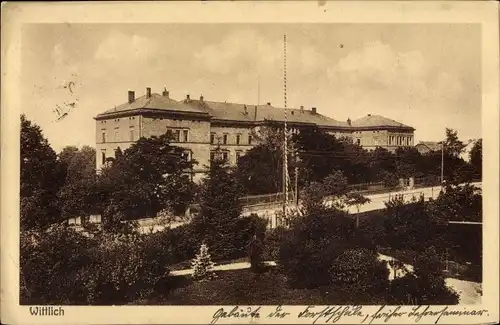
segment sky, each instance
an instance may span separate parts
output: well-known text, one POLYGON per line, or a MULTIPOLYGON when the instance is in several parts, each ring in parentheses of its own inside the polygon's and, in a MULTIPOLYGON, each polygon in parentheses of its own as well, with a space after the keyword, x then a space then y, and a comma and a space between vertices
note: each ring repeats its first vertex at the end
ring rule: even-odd
POLYGON ((338 120, 356 119, 369 114, 383 115, 415 128, 415 141, 438 141, 444 138, 446 127, 456 129, 462 140, 481 138, 481 25, 467 24, 212 24, 195 24, 40 24, 24 25, 22 33, 21 62, 22 113, 41 127, 53 148, 58 152, 66 145, 95 145, 95 123, 94 116, 127 101, 127 90, 134 90, 137 96, 144 95, 146 87, 152 87, 152 92, 161 93, 165 86, 173 99, 182 100, 189 93, 193 99, 203 95, 206 100, 225 101, 251 104, 271 102, 273 106, 283 107, 283 33, 287 34, 287 107, 317 107, 317 112, 338 120))

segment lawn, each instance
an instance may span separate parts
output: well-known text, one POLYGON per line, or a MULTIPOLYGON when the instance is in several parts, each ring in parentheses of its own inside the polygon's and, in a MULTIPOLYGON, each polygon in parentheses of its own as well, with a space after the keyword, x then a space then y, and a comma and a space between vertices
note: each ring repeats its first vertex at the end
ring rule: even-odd
POLYGON ((197 282, 193 281, 190 276, 169 276, 154 296, 142 303, 152 305, 233 305, 237 304, 244 305, 266 304, 279 305, 283 304, 287 305, 356 304, 383 304, 386 297, 371 297, 365 294, 358 294, 351 292, 334 291, 330 288, 310 289, 294 289, 289 287, 284 276, 278 272, 277 268, 272 267, 260 274, 256 274, 247 269, 217 272, 217 278, 209 281, 197 282))

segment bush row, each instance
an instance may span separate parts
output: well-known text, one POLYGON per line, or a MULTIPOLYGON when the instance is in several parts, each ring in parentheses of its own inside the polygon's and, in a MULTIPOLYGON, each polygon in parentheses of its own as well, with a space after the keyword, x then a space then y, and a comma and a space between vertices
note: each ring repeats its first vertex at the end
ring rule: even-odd
MULTIPOLYGON (((105 232, 83 233, 63 225, 53 227, 46 231, 27 231, 21 233, 21 285, 20 300, 22 304, 75 304, 79 305, 96 304, 124 304, 145 299, 159 288, 168 274, 170 265, 192 259, 200 248, 201 239, 193 225, 188 224, 178 227, 151 234, 143 235, 132 232, 126 234, 105 232)), ((262 221, 253 217, 247 217, 236 223, 240 226, 235 232, 230 254, 236 258, 248 256, 247 244, 262 221)), ((215 255, 213 260, 219 260, 223 257, 215 255)), ((161 290, 169 290, 162 285, 161 290)))

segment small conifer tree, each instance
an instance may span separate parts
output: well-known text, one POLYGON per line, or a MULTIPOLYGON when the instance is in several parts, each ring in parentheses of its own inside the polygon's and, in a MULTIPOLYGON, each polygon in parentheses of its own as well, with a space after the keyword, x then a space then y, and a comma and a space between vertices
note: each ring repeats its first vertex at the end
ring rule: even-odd
POLYGON ((200 280, 214 277, 213 276, 213 272, 214 264, 208 251, 208 246, 203 243, 200 247, 200 251, 192 261, 193 275, 194 280, 200 280))

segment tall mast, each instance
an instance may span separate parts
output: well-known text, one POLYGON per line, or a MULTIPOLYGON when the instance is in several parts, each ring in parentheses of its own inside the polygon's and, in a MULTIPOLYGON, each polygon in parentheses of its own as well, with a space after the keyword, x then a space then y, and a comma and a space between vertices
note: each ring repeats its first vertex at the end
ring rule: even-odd
POLYGON ((284 138, 283 161, 283 177, 284 195, 283 214, 286 221, 287 208, 288 202, 288 163, 287 128, 287 79, 286 70, 287 66, 286 61, 286 34, 284 34, 284 53, 283 51, 284 57, 283 81, 284 99, 284 138))

